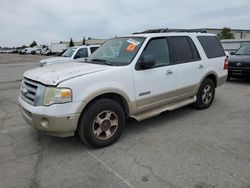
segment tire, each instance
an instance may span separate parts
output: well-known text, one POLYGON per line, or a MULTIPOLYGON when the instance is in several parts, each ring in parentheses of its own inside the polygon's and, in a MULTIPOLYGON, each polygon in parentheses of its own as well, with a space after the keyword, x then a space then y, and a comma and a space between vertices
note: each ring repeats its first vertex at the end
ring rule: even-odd
POLYGON ((196 101, 193 105, 195 108, 200 109, 205 109, 209 107, 212 103, 214 99, 215 93, 215 83, 210 79, 206 78, 201 84, 199 89, 196 95, 197 96, 197 100, 196 101))
POLYGON ((119 104, 113 100, 109 99, 98 99, 89 105, 86 110, 84 110, 80 118, 78 126, 78 134, 80 138, 85 144, 98 148, 108 146, 116 142, 121 135, 124 128, 126 120, 124 111, 120 104, 119 104))

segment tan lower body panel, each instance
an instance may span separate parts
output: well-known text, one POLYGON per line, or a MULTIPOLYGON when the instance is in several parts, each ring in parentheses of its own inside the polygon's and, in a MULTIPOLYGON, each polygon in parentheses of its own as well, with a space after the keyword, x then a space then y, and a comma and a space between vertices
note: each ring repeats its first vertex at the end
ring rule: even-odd
POLYGON ((220 77, 218 77, 217 86, 217 87, 225 83, 227 79, 227 75, 220 77))
POLYGON ((165 111, 171 111, 176 109, 187 105, 190 104, 194 103, 196 100, 196 96, 191 97, 187 98, 186 99, 163 106, 146 111, 142 112, 143 113, 136 114, 131 117, 135 118, 137 121, 141 121, 148 118, 156 116, 165 111))
POLYGON ((194 96, 197 92, 199 87, 198 83, 197 85, 194 85, 179 89, 173 91, 158 95, 141 99, 136 102, 137 106, 137 113, 139 113, 155 108, 179 101, 186 98, 194 96))

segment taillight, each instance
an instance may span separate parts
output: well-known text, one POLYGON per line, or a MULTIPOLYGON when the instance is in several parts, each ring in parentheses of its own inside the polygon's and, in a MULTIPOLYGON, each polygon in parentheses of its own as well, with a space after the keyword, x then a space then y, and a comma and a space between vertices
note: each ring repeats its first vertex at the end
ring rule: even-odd
POLYGON ((229 66, 229 62, 227 56, 224 61, 224 70, 227 70, 229 66))

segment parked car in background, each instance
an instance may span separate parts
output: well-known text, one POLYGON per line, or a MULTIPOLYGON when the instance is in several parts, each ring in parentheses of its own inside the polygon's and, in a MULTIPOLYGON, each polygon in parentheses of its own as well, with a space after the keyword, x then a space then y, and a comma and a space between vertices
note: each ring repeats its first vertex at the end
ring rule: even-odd
MULTIPOLYGON (((227 77, 227 57, 216 35, 189 31, 171 32, 159 30, 150 30, 150 31, 122 37, 117 37, 109 40, 88 57, 87 61, 83 63, 74 62, 57 64, 31 70, 24 73, 19 99, 20 109, 24 119, 36 129, 45 134, 64 137, 71 136, 77 133, 82 141, 95 147, 103 147, 114 143, 121 135, 126 123, 126 118, 132 117, 139 121, 158 115, 165 111, 171 111, 190 104, 199 109, 206 109, 213 103, 216 88, 225 82, 227 77)), ((65 54, 75 54, 76 48, 72 48, 65 54)))
POLYGON ((42 66, 58 63, 63 62, 74 59, 80 60, 84 60, 86 58, 96 50, 100 45, 82 45, 84 46, 80 46, 72 47, 66 50, 60 57, 56 57, 44 59, 39 62, 39 65, 42 66))
POLYGON ((63 54, 67 49, 66 49, 62 51, 58 53, 57 52, 57 56, 62 56, 63 54))
POLYGON ((228 70, 228 80, 230 80, 230 78, 250 78, 250 43, 239 48, 236 52, 231 54, 229 59, 228 70))
POLYGON ((44 47, 46 48, 42 48, 41 53, 41 55, 49 55, 50 53, 50 51, 48 47, 44 47))
POLYGON ((20 54, 30 54, 34 55, 38 53, 37 52, 38 49, 34 47, 32 48, 26 48, 22 50, 21 50, 20 54))

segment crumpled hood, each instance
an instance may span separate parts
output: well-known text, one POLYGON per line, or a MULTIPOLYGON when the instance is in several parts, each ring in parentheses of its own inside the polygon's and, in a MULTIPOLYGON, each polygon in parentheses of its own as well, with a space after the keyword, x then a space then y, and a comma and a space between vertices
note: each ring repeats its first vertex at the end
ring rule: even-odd
POLYGON ((24 77, 25 77, 32 80, 37 81, 46 85, 50 85, 54 86, 66 80, 71 79, 76 77, 93 73, 113 68, 115 67, 104 65, 85 63, 78 63, 74 61, 73 62, 56 64, 39 68, 37 68, 27 71, 24 73, 24 77))
POLYGON ((45 63, 48 64, 53 63, 57 61, 59 61, 71 59, 72 58, 64 57, 52 57, 54 58, 49 58, 41 60, 40 63, 45 64, 45 63))

